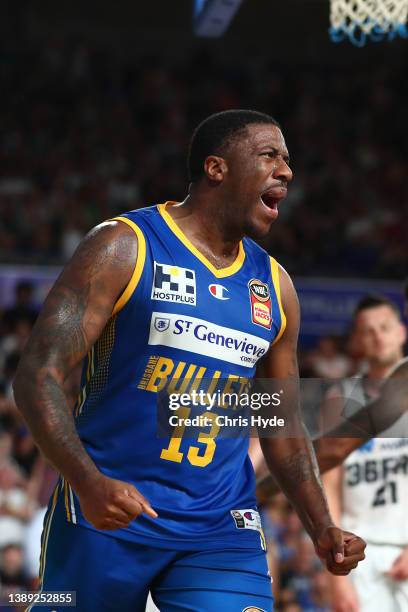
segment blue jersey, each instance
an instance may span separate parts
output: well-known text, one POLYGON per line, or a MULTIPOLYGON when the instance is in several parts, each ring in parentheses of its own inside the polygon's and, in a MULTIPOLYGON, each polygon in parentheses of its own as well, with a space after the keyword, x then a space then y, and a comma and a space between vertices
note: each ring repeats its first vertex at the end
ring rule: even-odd
MULTIPOLYGON (((248 454, 248 437, 216 437, 219 430, 214 421, 194 438, 183 438, 183 429, 178 428, 166 439, 157 435, 157 402, 160 392, 190 393, 204 384, 210 392, 222 381, 223 391, 239 391, 254 376, 257 362, 284 331, 285 319, 280 300, 278 263, 249 238, 241 241, 236 261, 227 268, 217 269, 196 249, 182 232, 167 211, 169 203, 126 213, 118 219, 134 229, 138 240, 138 257, 131 280, 115 306, 111 319, 85 361, 82 390, 74 411, 78 433, 87 451, 100 470, 108 476, 132 483, 149 501, 160 517, 155 520, 142 515, 125 529, 112 532, 115 536, 158 547, 186 549, 253 546, 259 539, 260 526, 253 510, 256 506, 254 473, 248 454)), ((82 516, 78 501, 69 484, 62 479, 56 496, 61 500, 68 521, 92 528, 82 516)))

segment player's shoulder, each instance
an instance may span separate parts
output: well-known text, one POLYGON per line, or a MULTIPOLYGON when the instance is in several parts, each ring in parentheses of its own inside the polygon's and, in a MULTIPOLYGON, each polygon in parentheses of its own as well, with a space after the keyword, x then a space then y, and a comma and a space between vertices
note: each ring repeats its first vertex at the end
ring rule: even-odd
POLYGON ((135 259, 139 256, 139 252, 146 253, 146 224, 142 224, 142 219, 147 215, 155 214, 156 205, 142 209, 135 209, 104 220, 92 228, 81 241, 70 262, 80 266, 84 265, 89 259, 109 261, 118 266, 128 263, 130 266, 134 266, 135 259))
POLYGON ((247 236, 243 238, 243 243, 245 251, 256 257, 261 257, 267 259, 271 257, 267 251, 256 242, 247 236))
POLYGON ((107 225, 113 228, 113 234, 114 238, 116 229, 116 238, 120 238, 120 235, 127 235, 128 239, 132 240, 140 244, 145 243, 153 228, 157 228, 157 222, 160 216, 159 211, 159 205, 153 205, 145 207, 122 212, 116 216, 109 219, 99 225, 96 229, 100 229, 107 225))
POLYGON ((263 259, 263 264, 268 268, 274 290, 283 313, 287 310, 291 313, 293 322, 297 322, 299 317, 299 304, 296 290, 292 280, 288 272, 279 262, 274 256, 269 253, 262 247, 251 239, 246 236, 243 241, 246 254, 253 258, 259 262, 259 258, 263 259))
POLYGON ((281 265, 275 257, 269 253, 261 246, 249 237, 244 237, 243 242, 244 247, 246 255, 251 257, 255 260, 260 261, 258 260, 264 261, 267 266, 276 267, 279 271, 279 273, 287 274, 286 270, 281 265))
POLYGON ((156 204, 123 212, 112 219, 117 220, 128 219, 137 224, 138 223, 148 222, 153 220, 159 217, 159 205, 156 204))
POLYGON ((407 375, 408 365, 408 356, 407 356, 405 357, 404 357, 400 360, 393 366, 388 374, 388 377, 392 377, 394 375, 400 374, 405 376, 407 375))
POLYGON ((280 263, 276 257, 268 252, 261 246, 249 237, 245 237, 243 240, 244 246, 246 253, 249 253, 255 257, 263 258, 270 266, 275 267, 279 272, 280 278, 286 278, 291 282, 291 278, 289 274, 282 264, 280 263))

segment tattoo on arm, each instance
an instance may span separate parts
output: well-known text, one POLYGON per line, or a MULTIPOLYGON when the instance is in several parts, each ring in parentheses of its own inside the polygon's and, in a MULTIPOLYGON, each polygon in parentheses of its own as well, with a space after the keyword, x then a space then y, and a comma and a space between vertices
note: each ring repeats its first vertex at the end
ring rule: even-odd
POLYGON ((84 317, 87 306, 90 289, 90 283, 80 289, 75 290, 61 283, 55 287, 55 291, 50 301, 45 307, 38 323, 34 328, 27 351, 28 355, 37 360, 49 359, 52 354, 57 351, 61 366, 65 368, 80 359, 87 349, 87 339, 83 324, 84 317))
POLYGON ((304 482, 308 481, 314 478, 314 474, 313 467, 311 463, 309 452, 299 449, 289 456, 282 459, 280 468, 285 476, 286 482, 292 487, 304 482))
POLYGON ((114 303, 131 276, 136 258, 137 247, 133 233, 123 223, 119 229, 116 225, 92 232, 84 242, 51 291, 31 335, 16 375, 14 386, 16 401, 30 428, 35 440, 45 455, 72 484, 95 472, 95 467, 77 435, 71 409, 63 388, 64 379, 82 359, 100 335, 111 314, 114 303))

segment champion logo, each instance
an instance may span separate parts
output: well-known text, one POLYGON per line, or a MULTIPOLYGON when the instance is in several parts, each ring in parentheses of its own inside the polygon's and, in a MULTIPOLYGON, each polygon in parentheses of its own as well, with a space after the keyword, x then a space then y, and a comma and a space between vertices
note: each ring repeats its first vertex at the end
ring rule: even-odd
POLYGON ((213 297, 214 297, 220 300, 227 300, 231 298, 228 295, 228 289, 223 286, 224 285, 216 284, 210 284, 208 287, 209 291, 213 297))

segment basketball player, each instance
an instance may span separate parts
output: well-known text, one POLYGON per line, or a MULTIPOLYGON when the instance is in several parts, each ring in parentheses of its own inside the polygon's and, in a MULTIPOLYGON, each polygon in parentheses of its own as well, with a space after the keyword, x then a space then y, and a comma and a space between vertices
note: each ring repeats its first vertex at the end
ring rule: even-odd
MULTIPOLYGON (((190 192, 182 204, 170 203, 130 212, 97 227, 87 236, 49 294, 14 381, 16 400, 41 450, 62 474, 46 515, 42 540, 41 574, 43 591, 76 590, 78 610, 143 611, 149 589, 162 612, 190 609, 196 612, 272 610, 271 586, 267 571, 263 536, 256 507, 254 473, 247 454, 248 438, 217 438, 218 428, 214 414, 212 425, 194 439, 184 437, 179 427, 168 440, 156 436, 156 399, 162 389, 194 389, 205 379, 212 390, 223 380, 224 389, 243 387, 262 361, 263 377, 296 380, 298 376, 296 356, 300 309, 289 275, 251 239, 267 235, 292 177, 286 145, 279 126, 272 117, 252 111, 229 111, 208 117, 194 132, 189 153, 190 192), (62 382, 84 357, 83 387, 73 414, 64 395, 62 382)), ((334 527, 312 459, 308 441, 300 437, 263 439, 262 446, 268 466, 297 511, 319 554, 332 573, 345 575, 363 559, 365 543, 359 537, 334 527)), ((288 408, 298 404, 294 394, 286 400, 288 408)), ((294 416, 294 428, 301 429, 299 416, 294 416)))
MULTIPOLYGON (((342 467, 335 468, 324 476, 324 482, 333 514, 348 528, 359 528, 368 542, 366 562, 350 580, 345 577, 332 577, 335 612, 362 612, 377 610, 396 612, 408 610, 408 530, 406 524, 406 516, 408 497, 408 441, 408 437, 407 418, 405 414, 394 426, 383 433, 384 437, 372 439, 350 455, 342 467)), ((378 393, 378 384, 402 358, 406 334, 398 308, 386 298, 369 296, 361 301, 356 310, 353 332, 368 366, 367 372, 356 381, 341 383, 351 388, 343 390, 346 395, 360 402, 378 393)))

